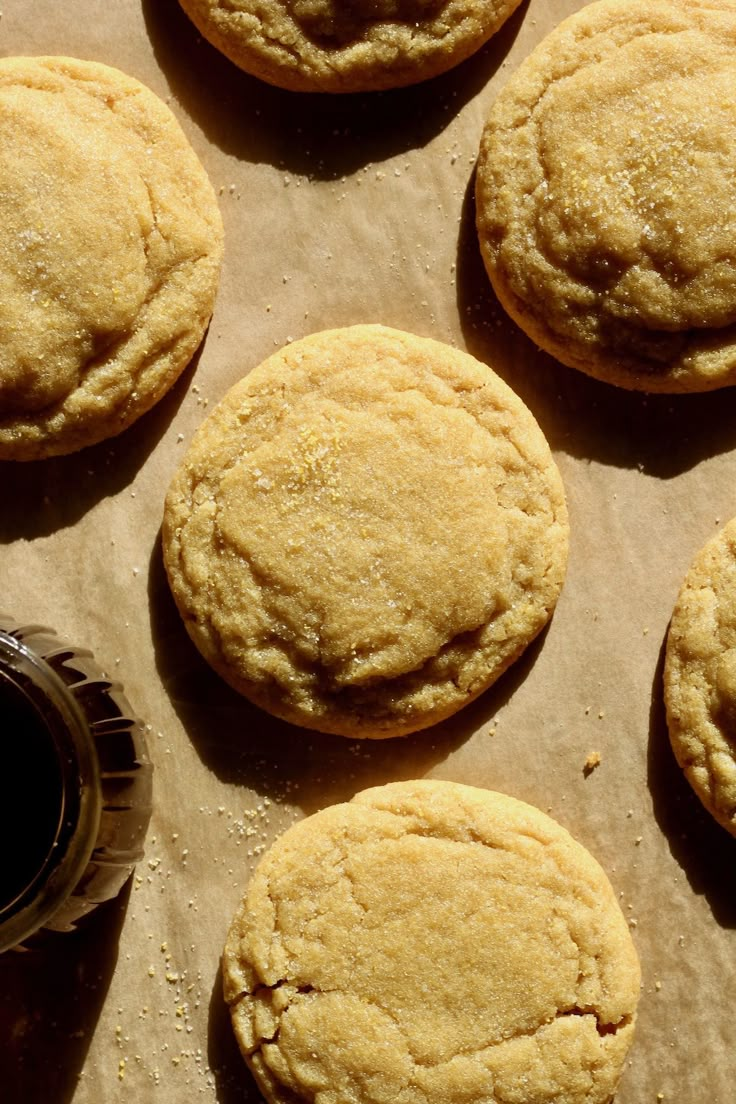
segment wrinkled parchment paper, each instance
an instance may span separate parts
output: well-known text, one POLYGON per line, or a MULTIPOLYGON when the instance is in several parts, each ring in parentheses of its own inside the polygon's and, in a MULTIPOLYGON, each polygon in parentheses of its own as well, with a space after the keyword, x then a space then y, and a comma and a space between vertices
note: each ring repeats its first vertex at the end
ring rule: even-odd
POLYGON ((0 465, 0 604, 25 621, 40 621, 93 650, 148 723, 155 805, 144 861, 120 899, 100 909, 85 930, 43 953, 0 958, 0 1100, 5 1104, 256 1102, 259 1098, 234 1044, 220 992, 219 959, 226 928, 258 854, 293 820, 382 781, 427 775, 500 789, 549 811, 598 857, 619 893, 642 960, 643 986, 638 1032, 617 1098, 620 1104, 732 1104, 736 1093, 736 1053, 732 1025, 736 843, 701 810, 674 763, 666 737, 661 694, 662 649, 671 608, 694 551, 736 510, 736 393, 653 398, 617 391, 564 368, 539 352, 502 314, 483 274, 473 226, 472 180, 481 127, 497 89, 553 24, 582 5, 574 0, 527 0, 484 51, 448 75, 404 91, 342 98, 290 95, 248 78, 202 41, 173 0, 3 0, 0 47, 3 54, 66 54, 107 62, 139 78, 170 103, 219 192, 226 233, 226 257, 216 310, 204 346, 176 387, 149 415, 118 439, 58 461, 0 465), (161 563, 159 532, 164 492, 196 426, 227 388, 280 344, 315 330, 364 321, 381 322, 456 344, 489 361, 530 406, 548 436, 566 483, 573 531, 566 586, 550 628, 488 694, 441 727, 402 740, 363 744, 299 731, 268 718, 240 699, 212 674, 189 643, 169 595, 161 563), (600 753, 600 765, 585 775, 589 753, 600 753))

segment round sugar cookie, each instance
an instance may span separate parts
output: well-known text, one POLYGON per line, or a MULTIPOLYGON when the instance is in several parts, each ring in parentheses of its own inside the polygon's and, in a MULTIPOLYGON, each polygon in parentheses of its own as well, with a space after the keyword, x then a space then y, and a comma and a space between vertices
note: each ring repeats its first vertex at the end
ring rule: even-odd
POLYGON ((665 700, 669 733, 675 755, 686 776, 705 807, 731 834, 736 835, 736 519, 732 519, 697 554, 684 580, 676 602, 667 638, 664 683, 665 700))
POLYGON ((353 737, 390 737, 414 731, 447 717, 481 693, 516 658, 550 618, 562 584, 567 554, 568 524, 562 481, 541 431, 525 405, 486 365, 444 344, 373 324, 314 334, 281 349, 234 386, 198 430, 170 487, 164 511, 163 549, 171 590, 191 636, 207 660, 230 684, 262 708, 297 725, 353 737))
POLYGON ((444 781, 397 782, 360 793, 351 801, 320 811, 288 829, 261 858, 229 931, 223 957, 224 991, 239 1046, 269 1104, 297 1104, 302 1101, 349 1101, 353 1104, 506 1104, 606 1104, 613 1095, 633 1037, 640 980, 638 959, 628 928, 605 873, 591 855, 558 824, 536 808, 498 793, 444 781))
POLYGON ((0 59, 0 331, 0 460, 26 460, 68 453, 119 433, 157 402, 172 385, 200 343, 213 308, 222 253, 222 223, 213 190, 202 167, 170 110, 156 95, 133 78, 101 64, 62 57, 0 59))
POLYGON ((380 90, 413 84, 447 71, 477 51, 516 9, 521 0, 379 0, 368 4, 363 0, 241 0, 180 0, 181 6, 205 38, 243 70, 267 82, 292 91, 339 93, 380 90))
POLYGON ((497 97, 483 134, 477 170, 477 223, 484 262, 500 302, 520 327, 542 348, 567 365, 621 387, 650 392, 692 392, 709 390, 736 383, 736 172, 736 4, 729 0, 598 0, 564 21, 530 54, 497 97))

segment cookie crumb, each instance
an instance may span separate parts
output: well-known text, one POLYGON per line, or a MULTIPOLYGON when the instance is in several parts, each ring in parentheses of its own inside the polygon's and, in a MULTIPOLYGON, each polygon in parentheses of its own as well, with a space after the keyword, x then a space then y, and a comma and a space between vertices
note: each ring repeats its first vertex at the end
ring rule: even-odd
POLYGON ((586 758, 583 768, 583 774, 587 777, 601 764, 601 756, 599 751, 591 751, 586 758))

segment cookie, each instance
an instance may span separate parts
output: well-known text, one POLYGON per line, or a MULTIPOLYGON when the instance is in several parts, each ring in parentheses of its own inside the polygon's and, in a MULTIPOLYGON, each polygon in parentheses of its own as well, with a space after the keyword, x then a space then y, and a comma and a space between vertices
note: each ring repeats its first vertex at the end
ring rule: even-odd
POLYGON ((736 175, 733 171, 733 151, 736 146, 736 4, 731 0, 598 0, 561 23, 525 60, 498 96, 483 133, 477 170, 477 225, 484 262, 500 303, 535 343, 565 364, 620 387, 649 392, 698 392, 736 383, 736 175))
POLYGON ((704 805, 720 824, 736 836, 736 519, 732 519, 697 554, 684 580, 676 602, 667 638, 664 678, 664 688, 668 728, 674 753, 688 780, 704 805))
POLYGON ((350 1101, 354 1104, 463 1104, 517 1101, 521 1104, 604 1104, 611 1099, 633 1036, 639 990, 639 965, 631 936, 606 875, 591 855, 558 824, 537 809, 501 794, 446 781, 398 782, 361 792, 352 801, 325 809, 290 827, 261 858, 229 931, 223 958, 224 991, 239 1046, 269 1104, 297 1104, 301 1101, 350 1101))
POLYGON ((513 12, 521 0, 383 0, 370 4, 331 0, 182 0, 180 4, 204 37, 243 70, 267 82, 293 91, 340 93, 388 89, 413 84, 445 72, 476 52, 500 27, 513 12))
POLYGON ((62 57, 0 59, 0 167, 3 183, 0 195, 0 460, 26 460, 68 453, 118 434, 157 402, 175 381, 200 343, 213 308, 222 253, 222 223, 214 194, 203 168, 168 107, 138 81, 104 65, 62 57))
POLYGON ((486 365, 446 345, 374 324, 313 334, 280 350, 235 385, 200 427, 170 487, 164 511, 163 550, 171 589, 190 635, 210 664, 235 688, 264 709, 294 724, 351 737, 391 737, 429 726, 472 700, 504 671, 548 621, 561 588, 566 563, 568 528, 563 486, 546 441, 527 407, 486 365))

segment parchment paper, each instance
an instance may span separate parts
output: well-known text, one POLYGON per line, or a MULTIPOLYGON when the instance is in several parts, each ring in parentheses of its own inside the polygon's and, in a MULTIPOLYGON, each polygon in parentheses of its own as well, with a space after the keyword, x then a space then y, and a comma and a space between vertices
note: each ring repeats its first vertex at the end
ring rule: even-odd
POLYGON ((661 704, 661 658, 668 621, 681 579, 695 551, 736 509, 736 394, 651 399, 598 384, 539 354, 496 305, 480 262, 473 224, 472 179, 480 131, 497 89, 553 24, 582 5, 574 0, 528 0, 484 51, 447 76, 404 91, 342 98, 290 95, 249 79, 202 41, 173 0, 4 0, 0 25, 2 54, 69 54, 110 63, 141 79, 170 103, 219 191, 226 230, 226 261, 212 326, 195 362, 158 408, 117 440, 56 461, 0 465, 0 604, 25 621, 40 621, 93 650, 147 721, 155 775, 155 808, 144 861, 124 894, 51 952, 0 958, 0 1100, 3 1104, 215 1101, 226 1104, 259 1099, 235 1046, 220 993, 219 958, 226 929, 258 854, 291 821, 374 783, 428 775, 500 789, 549 811, 598 857, 619 893, 642 960, 643 988, 638 1031, 617 1099, 622 1104, 732 1104, 736 1096, 736 1051, 732 1034, 736 843, 704 813, 672 761, 661 704), (159 530, 164 492, 197 424, 231 385, 281 343, 319 329, 364 321, 382 322, 453 343, 489 361, 531 407, 549 438, 566 483, 573 531, 567 583, 550 628, 513 669, 477 703, 434 730, 398 741, 359 743, 290 729, 248 706, 211 673, 190 644, 171 601, 161 565, 159 530), (599 751, 601 765, 585 776, 585 759, 599 751))

